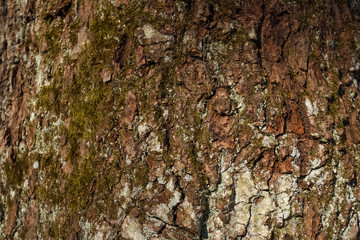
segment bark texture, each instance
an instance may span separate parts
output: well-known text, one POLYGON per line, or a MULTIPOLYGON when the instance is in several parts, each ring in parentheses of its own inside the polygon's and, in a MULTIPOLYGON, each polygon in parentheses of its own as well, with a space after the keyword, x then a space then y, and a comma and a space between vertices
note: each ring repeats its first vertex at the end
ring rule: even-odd
POLYGON ((0 8, 0 239, 307 239, 359 239, 360 195, 360 85, 360 2, 356 0, 218 0, 1 0, 0 8))

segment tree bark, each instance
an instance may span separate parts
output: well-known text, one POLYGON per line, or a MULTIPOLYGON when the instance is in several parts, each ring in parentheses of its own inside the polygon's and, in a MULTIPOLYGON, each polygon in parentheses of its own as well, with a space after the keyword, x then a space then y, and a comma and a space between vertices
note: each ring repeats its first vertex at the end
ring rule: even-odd
POLYGON ((356 0, 343 1, 329 0, 268 0, 101 0, 97 1, 81 0, 2 0, 0 7, 0 239, 317 239, 359 239, 360 165, 360 95, 360 2, 356 0))

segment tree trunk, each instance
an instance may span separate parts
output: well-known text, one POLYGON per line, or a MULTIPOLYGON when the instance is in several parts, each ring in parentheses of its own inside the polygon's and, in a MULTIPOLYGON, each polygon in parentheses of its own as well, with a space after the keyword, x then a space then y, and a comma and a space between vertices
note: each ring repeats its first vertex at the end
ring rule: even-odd
POLYGON ((356 0, 343 1, 329 0, 110 0, 17 0, 1 0, 0 8, 0 239, 301 239, 360 239, 360 189, 358 183, 360 179, 360 2, 356 0))

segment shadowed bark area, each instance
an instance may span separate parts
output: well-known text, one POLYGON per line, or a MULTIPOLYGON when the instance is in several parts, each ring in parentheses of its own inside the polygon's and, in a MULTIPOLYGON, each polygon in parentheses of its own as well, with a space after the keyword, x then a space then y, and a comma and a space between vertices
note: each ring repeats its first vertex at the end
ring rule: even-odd
POLYGON ((0 7, 0 239, 288 239, 360 239, 360 233, 360 178, 360 2, 356 0, 343 1, 329 0, 268 0, 101 0, 97 1, 81 0, 2 0, 0 7))

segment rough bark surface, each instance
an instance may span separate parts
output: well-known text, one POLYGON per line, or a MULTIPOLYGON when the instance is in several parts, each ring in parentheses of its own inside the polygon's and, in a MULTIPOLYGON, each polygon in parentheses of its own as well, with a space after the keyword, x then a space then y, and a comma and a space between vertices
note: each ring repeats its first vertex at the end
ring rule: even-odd
POLYGON ((360 239, 360 184, 360 2, 356 0, 268 0, 98 0, 1 0, 0 8, 0 239, 313 239, 360 239))

